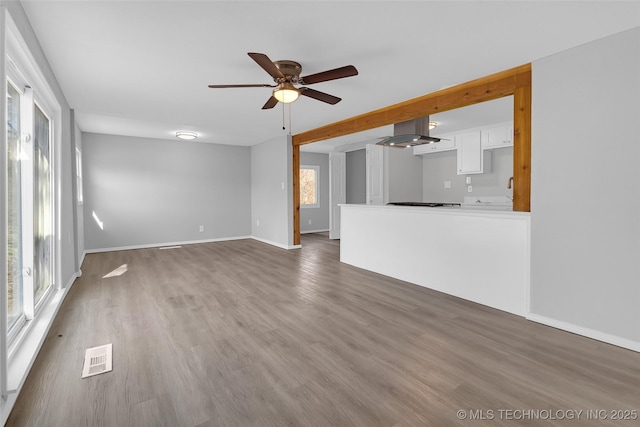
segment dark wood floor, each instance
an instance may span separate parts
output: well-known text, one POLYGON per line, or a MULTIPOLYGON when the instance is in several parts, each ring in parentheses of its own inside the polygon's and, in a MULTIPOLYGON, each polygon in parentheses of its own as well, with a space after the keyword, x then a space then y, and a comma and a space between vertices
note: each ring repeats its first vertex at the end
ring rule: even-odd
POLYGON ((533 323, 512 315, 339 263, 339 244, 321 235, 304 235, 302 249, 287 251, 251 240, 192 245, 170 250, 148 249, 86 255, 81 279, 77 280, 66 299, 8 421, 9 426, 460 426, 536 425, 551 426, 594 425, 640 425, 640 421, 612 422, 612 413, 568 413, 573 410, 640 410, 640 354, 533 323), (113 342, 114 365, 111 373, 80 379, 85 348, 113 342), (127 270, 120 276, 104 277, 125 264, 127 270), (493 420, 459 420, 459 409, 465 416, 493 420), (539 421, 527 421, 537 413, 517 410, 538 410, 539 421))

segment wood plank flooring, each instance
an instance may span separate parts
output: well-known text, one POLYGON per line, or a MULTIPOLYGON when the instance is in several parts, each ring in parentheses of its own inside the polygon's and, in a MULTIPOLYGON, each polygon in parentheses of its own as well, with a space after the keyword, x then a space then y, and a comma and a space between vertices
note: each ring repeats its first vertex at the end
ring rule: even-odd
POLYGON ((522 318, 339 263, 339 244, 323 235, 303 235, 303 249, 287 251, 251 240, 191 245, 174 250, 145 249, 86 255, 82 277, 77 280, 64 302, 9 419, 8 426, 469 426, 531 425, 554 426, 640 425, 640 421, 613 421, 610 413, 567 413, 571 410, 640 410, 640 354, 527 321, 522 318), (80 379, 85 348, 113 342, 113 372, 80 379), (126 265, 125 273, 106 278, 112 271, 126 265), (458 419, 458 410, 464 410, 468 419, 458 419))

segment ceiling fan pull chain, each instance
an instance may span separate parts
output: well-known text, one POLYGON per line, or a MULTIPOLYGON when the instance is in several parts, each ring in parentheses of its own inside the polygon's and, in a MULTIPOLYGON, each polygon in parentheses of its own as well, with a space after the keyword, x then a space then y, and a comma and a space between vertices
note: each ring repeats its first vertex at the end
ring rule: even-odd
POLYGON ((289 134, 291 135, 292 126, 291 123, 291 103, 288 104, 289 120, 289 134))
POLYGON ((282 129, 285 130, 285 105, 286 104, 282 103, 282 129))

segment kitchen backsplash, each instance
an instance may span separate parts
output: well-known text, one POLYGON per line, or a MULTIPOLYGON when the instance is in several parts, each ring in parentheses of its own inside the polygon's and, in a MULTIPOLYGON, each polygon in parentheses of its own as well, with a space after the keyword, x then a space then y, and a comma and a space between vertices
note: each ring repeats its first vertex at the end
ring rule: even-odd
POLYGON ((454 202, 463 202, 465 197, 472 196, 512 196, 512 189, 508 189, 509 178, 513 175, 513 147, 484 151, 484 156, 492 156, 492 170, 488 173, 469 175, 457 175, 457 167, 456 150, 430 154, 423 156, 423 201, 454 202), (466 181, 468 176, 472 180, 469 185, 466 181), (471 185, 472 192, 467 191, 471 185), (447 184, 451 188, 444 188, 447 184))

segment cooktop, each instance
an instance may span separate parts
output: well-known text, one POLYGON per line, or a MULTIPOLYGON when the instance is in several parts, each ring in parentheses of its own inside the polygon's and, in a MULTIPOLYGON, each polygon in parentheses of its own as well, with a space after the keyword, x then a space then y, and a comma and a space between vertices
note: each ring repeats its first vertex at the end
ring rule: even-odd
POLYGON ((403 206, 410 206, 431 207, 458 207, 462 205, 460 203, 438 202, 390 202, 386 205, 403 206))

